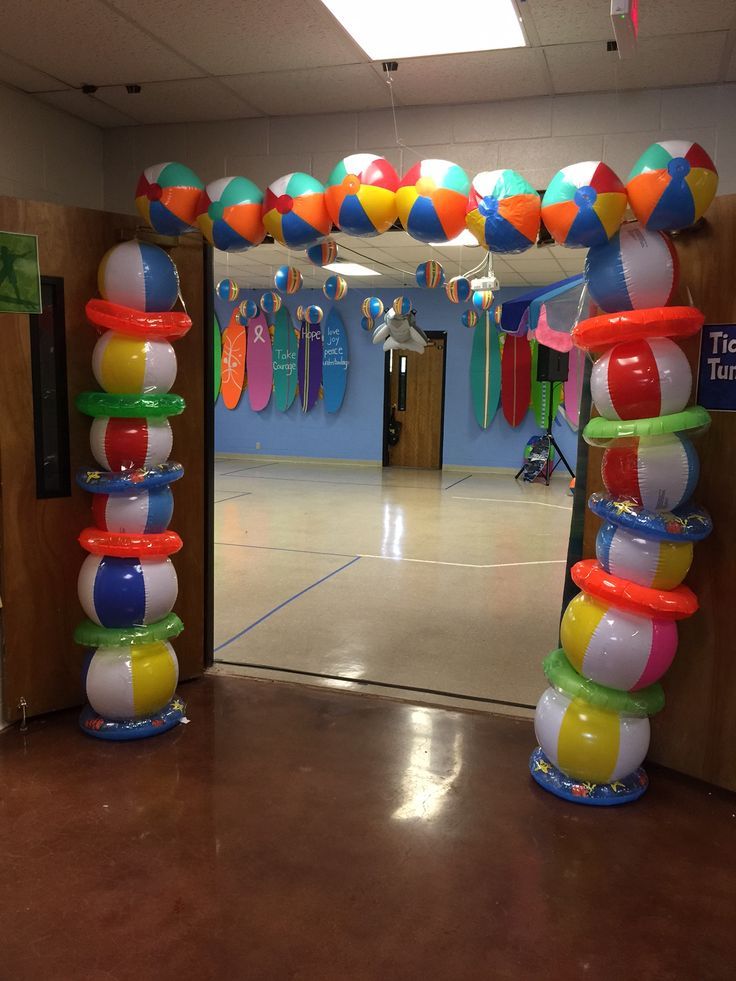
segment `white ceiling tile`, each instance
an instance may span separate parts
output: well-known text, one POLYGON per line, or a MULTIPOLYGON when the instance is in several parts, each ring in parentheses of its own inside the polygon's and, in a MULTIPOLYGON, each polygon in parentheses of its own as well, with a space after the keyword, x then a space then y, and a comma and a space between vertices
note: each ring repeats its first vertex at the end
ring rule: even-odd
POLYGON ((87 96, 77 89, 67 89, 62 91, 40 93, 36 96, 44 102, 102 128, 125 126, 135 125, 136 120, 99 100, 96 96, 87 96))
POLYGON ((606 39, 613 36, 610 19, 610 0, 527 0, 522 6, 522 19, 526 20, 527 14, 531 15, 541 45, 555 45, 584 40, 606 39))
POLYGON ((385 85, 370 64, 353 64, 225 76, 223 82, 265 113, 275 116, 302 114, 327 113, 348 110, 361 110, 385 107, 388 103, 388 93, 385 85))
POLYGON ((190 122, 234 118, 258 115, 255 111, 228 88, 209 78, 191 78, 175 81, 164 81, 144 84, 140 93, 133 95, 128 94, 124 87, 105 88, 98 91, 98 97, 107 104, 135 118, 141 123, 190 122))
POLYGON ((695 30, 704 32, 729 30, 733 25, 736 12, 733 0, 647 0, 639 5, 639 38, 677 34, 691 35, 695 30))
POLYGON ((53 90, 58 90, 66 88, 63 82, 30 65, 17 60, 8 54, 0 52, 0 79, 3 83, 11 85, 29 93, 53 90))

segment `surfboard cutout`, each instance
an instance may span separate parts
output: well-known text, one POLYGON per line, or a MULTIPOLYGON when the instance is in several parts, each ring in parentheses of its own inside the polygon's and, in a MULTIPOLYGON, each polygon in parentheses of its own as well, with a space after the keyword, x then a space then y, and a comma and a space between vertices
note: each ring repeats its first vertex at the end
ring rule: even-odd
POLYGON ((510 426, 517 427, 523 422, 529 409, 531 396, 531 352, 527 336, 505 335, 502 356, 502 380, 501 393, 503 414, 510 426))
POLYGON ((501 392, 501 373, 500 344, 497 330, 487 311, 474 329, 470 366, 470 381, 473 409, 476 420, 483 430, 488 428, 497 411, 501 392))
POLYGON ((216 315, 213 319, 213 340, 214 344, 213 363, 214 377, 213 382, 214 400, 215 404, 219 398, 222 378, 221 379, 222 337, 220 326, 216 315))
POLYGON ((278 410, 284 412, 288 410, 295 399, 297 388, 297 362, 298 342, 289 311, 283 305, 274 316, 272 356, 273 364, 273 387, 275 404, 278 410))
POLYGON ((266 408, 270 399, 273 385, 273 365, 271 339, 268 324, 262 312, 255 317, 249 320, 247 329, 248 339, 247 343, 248 351, 248 395, 251 409, 255 411, 261 411, 266 408))
POLYGON ((562 396, 562 383, 541 382, 537 381, 538 342, 533 339, 530 343, 531 351, 531 382, 532 406, 536 422, 541 429, 545 429, 548 421, 549 399, 553 398, 551 420, 553 422, 557 414, 562 396))
POLYGON ((340 409, 346 392, 349 360, 348 359, 348 339, 342 319, 338 311, 333 307, 327 316, 324 327, 322 362, 322 384, 325 408, 328 413, 335 413, 340 409))
POLYGON ((232 410, 236 408, 240 400, 245 382, 246 354, 246 332, 244 327, 236 323, 231 323, 222 334, 221 377, 221 391, 224 405, 228 409, 232 410))
POLYGON ((573 346, 569 354, 569 369, 568 378, 564 384, 564 401, 565 417, 573 431, 577 431, 579 427, 580 403, 582 392, 585 364, 585 352, 573 346))
POLYGON ((300 331, 298 354, 298 382, 301 406, 303 412, 309 411, 318 400, 322 381, 322 333, 320 324, 312 324, 302 321, 300 331))

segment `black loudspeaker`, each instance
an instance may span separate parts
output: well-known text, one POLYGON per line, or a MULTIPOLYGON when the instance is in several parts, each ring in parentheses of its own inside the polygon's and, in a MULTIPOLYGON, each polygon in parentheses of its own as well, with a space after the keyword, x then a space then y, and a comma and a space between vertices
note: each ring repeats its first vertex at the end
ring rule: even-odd
POLYGON ((569 355, 539 344, 537 360, 537 382, 563 382, 567 380, 569 369, 569 355))

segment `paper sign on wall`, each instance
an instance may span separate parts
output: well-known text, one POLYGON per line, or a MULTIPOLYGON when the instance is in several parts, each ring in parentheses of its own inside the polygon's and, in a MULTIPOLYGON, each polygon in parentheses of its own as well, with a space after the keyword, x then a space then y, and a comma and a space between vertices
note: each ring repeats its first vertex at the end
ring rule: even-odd
POLYGON ((732 324, 704 325, 701 340, 698 379, 697 402, 709 411, 736 411, 736 325, 732 324))

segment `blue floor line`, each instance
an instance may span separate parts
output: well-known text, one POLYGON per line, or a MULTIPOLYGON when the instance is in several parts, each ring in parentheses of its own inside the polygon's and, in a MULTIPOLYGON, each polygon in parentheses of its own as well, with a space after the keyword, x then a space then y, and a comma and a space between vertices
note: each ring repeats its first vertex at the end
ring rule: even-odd
POLYGON ((444 488, 444 490, 447 490, 466 480, 471 478, 474 475, 469 474, 462 478, 461 478, 453 483, 444 488))
POLYGON ((336 553, 328 551, 282 547, 268 546, 261 546, 243 543, 216 542, 213 543, 218 546, 249 548, 261 550, 271 550, 302 554, 311 554, 337 557, 354 558, 353 553, 336 553))
POLYGON ((235 494, 219 500, 216 500, 212 503, 217 504, 222 503, 226 501, 238 498, 244 496, 251 496, 253 492, 242 492, 235 494))
POLYGON ((260 624, 277 612, 292 602, 360 560, 360 556, 355 556, 347 563, 311 584, 270 611, 232 637, 215 648, 213 653, 216 653, 235 641, 260 624))

